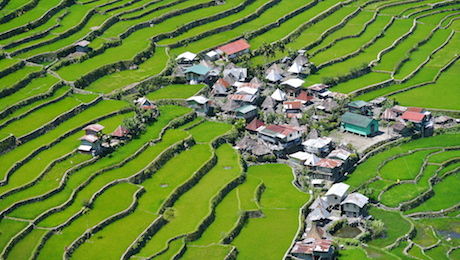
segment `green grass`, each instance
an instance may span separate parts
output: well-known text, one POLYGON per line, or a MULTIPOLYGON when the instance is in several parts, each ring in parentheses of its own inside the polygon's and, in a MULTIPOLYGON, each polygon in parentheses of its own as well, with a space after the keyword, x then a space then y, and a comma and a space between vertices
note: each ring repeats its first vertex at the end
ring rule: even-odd
POLYGON ((431 226, 426 225, 422 225, 421 223, 417 221, 415 225, 417 232, 416 237, 412 239, 413 242, 421 246, 426 247, 430 246, 436 243, 438 240, 435 236, 431 227, 431 226))
POLYGON ((40 67, 25 66, 20 69, 13 72, 5 76, 0 79, 0 90, 2 90, 7 89, 11 87, 15 84, 24 79, 31 73, 41 70, 41 67, 40 67))
POLYGON ((373 259, 380 260, 399 260, 399 258, 387 252, 376 247, 368 247, 364 249, 367 253, 367 255, 373 259))
POLYGON ((386 246, 396 241, 396 239, 408 233, 410 229, 410 223, 401 216, 400 212, 392 211, 387 211, 377 208, 373 207, 368 210, 371 215, 375 218, 383 221, 386 229, 386 238, 380 238, 370 241, 368 244, 378 247, 386 246))
MULTIPOLYGON (((51 104, 40 109, 17 121, 13 122, 5 127, 0 131, 7 133, 11 133, 18 137, 22 136, 40 127, 49 122, 58 116, 70 110, 76 106, 83 103, 74 96, 69 96, 62 100, 53 104, 51 104)), ((93 99, 97 96, 92 95, 93 99)))
POLYGON ((299 209, 303 204, 307 202, 310 196, 297 190, 291 183, 293 176, 290 167, 280 164, 273 164, 269 165, 253 166, 248 169, 247 178, 254 178, 262 180, 266 187, 260 201, 265 218, 250 219, 241 232, 231 244, 236 246, 239 252, 238 257, 241 259, 255 259, 259 258, 268 259, 278 259, 282 257, 296 234, 298 226, 299 209), (264 229, 264 233, 259 231, 264 229), (273 237, 277 238, 275 241, 273 237))
POLYGON ((165 87, 155 91, 147 95, 147 97, 151 100, 163 99, 174 98, 182 98, 184 99, 192 96, 198 92, 200 90, 205 87, 205 86, 201 84, 197 85, 173 84, 175 85, 169 85, 165 87))
POLYGON ((451 164, 447 166, 440 169, 438 173, 438 176, 442 176, 447 173, 451 171, 459 168, 460 167, 460 163, 455 163, 451 164))
POLYGON ((429 258, 425 255, 421 249, 421 248, 416 245, 414 245, 408 252, 409 255, 416 257, 420 259, 427 260, 431 259, 429 258))
POLYGON ((402 241, 399 245, 399 246, 391 250, 390 249, 390 254, 391 253, 404 260, 408 259, 410 260, 414 258, 409 257, 403 253, 403 250, 407 247, 409 243, 406 241, 402 241))
POLYGON ((418 148, 430 147, 441 146, 439 147, 452 146, 457 146, 460 142, 460 135, 452 134, 454 135, 440 135, 427 138, 418 139, 408 143, 392 148, 391 149, 377 154, 371 157, 367 160, 358 166, 345 182, 351 186, 351 188, 357 187, 367 180, 377 175, 377 169, 381 162, 387 158, 399 154, 404 153, 410 150, 418 148))
MULTIPOLYGON (((422 219, 417 222, 419 222, 425 225, 429 225, 433 227, 437 233, 440 238, 441 236, 444 240, 448 236, 440 234, 439 232, 453 232, 460 233, 460 227, 458 222, 458 218, 454 217, 450 217, 448 218, 442 218, 422 219)), ((443 243, 452 244, 450 245, 458 246, 460 242, 460 239, 456 238, 452 238, 451 241, 447 242, 448 241, 443 241, 443 243)))
POLYGON ((198 247, 188 246, 185 255, 180 259, 188 259, 192 260, 197 259, 225 259, 225 256, 231 251, 232 247, 227 245, 211 245, 207 247, 198 247))
POLYGON ((451 250, 450 256, 449 254, 450 259, 460 259, 460 249, 456 249, 452 251, 451 250))
POLYGON ((218 158, 217 164, 192 188, 179 198, 174 205, 173 209, 175 213, 173 218, 168 224, 158 231, 139 253, 138 256, 150 256, 164 249, 168 240, 179 235, 193 232, 206 215, 210 213, 210 199, 216 195, 218 191, 224 187, 229 182, 238 176, 242 170, 238 165, 239 156, 229 144, 224 144, 215 151, 218 158), (189 206, 193 204, 193 207, 189 206))
POLYGON ((448 258, 447 256, 447 252, 449 249, 448 247, 442 244, 432 249, 425 251, 425 254, 433 259, 446 260, 450 260, 449 256, 448 258))
POLYGON ((85 90, 100 93, 109 93, 115 90, 120 89, 133 83, 141 81, 154 76, 160 73, 164 68, 168 60, 168 57, 164 48, 156 47, 154 56, 146 60, 146 61, 139 65, 137 70, 126 70, 107 75, 95 81, 85 88, 85 90))
POLYGON ((444 151, 441 153, 430 156, 429 161, 429 162, 436 163, 442 163, 451 159, 454 158, 460 157, 460 150, 452 150, 448 151, 444 151))
POLYGON ((382 178, 396 181, 397 180, 411 180, 415 178, 419 173, 422 165, 428 155, 432 153, 439 151, 437 150, 422 150, 411 154, 400 157, 390 161, 383 166, 380 170, 380 175, 382 178))
MULTIPOLYGON (((139 138, 131 141, 114 152, 111 157, 108 156, 101 159, 96 163, 79 170, 70 177, 66 187, 62 192, 51 197, 46 200, 23 206, 11 214, 11 215, 29 219, 33 219, 41 213, 50 208, 59 205, 63 202, 68 199, 73 189, 77 187, 90 176, 95 172, 101 169, 120 162, 124 159, 132 154, 148 141, 157 138, 162 128, 172 119, 190 111, 189 108, 170 106, 163 107, 160 107, 161 115, 155 124, 147 128, 147 132, 139 138)), ((114 109, 116 104, 114 102, 112 107, 109 102, 103 106, 107 109, 114 109)))
POLYGON ((196 126, 189 130, 188 131, 193 137, 194 138, 196 142, 209 142, 211 141, 218 136, 219 136, 225 133, 231 129, 231 125, 225 124, 223 123, 213 122, 207 121, 209 122, 204 122, 196 126))
POLYGON ((29 259, 32 255, 33 250, 37 246, 39 241, 47 231, 48 230, 39 229, 35 229, 23 239, 18 242, 13 248, 10 253, 9 252, 8 258, 13 259, 29 259))
MULTIPOLYGON (((44 246, 40 251, 38 259, 53 259, 61 257, 63 255, 65 246, 69 245, 81 235, 82 235, 87 228, 95 226, 102 220, 128 208, 131 204, 133 200, 133 194, 140 188, 135 185, 128 183, 120 183, 108 189, 99 197, 95 201, 94 207, 85 214, 76 219, 68 226, 62 230, 62 233, 53 235, 49 240, 47 240, 44 246), (116 200, 112 199, 116 196, 116 200)), ((76 201, 81 209, 83 206, 81 201, 76 201)))
POLYGON ((430 198, 421 205, 413 209, 409 210, 405 212, 407 214, 416 212, 429 211, 437 211, 451 207, 458 203, 458 201, 452 199, 460 196, 460 190, 456 188, 460 183, 460 174, 455 174, 447 177, 442 181, 434 186, 434 196, 430 198))
POLYGON ((28 223, 26 222, 19 221, 8 219, 3 218, 0 222, 0 231, 2 235, 0 237, 0 248, 5 248, 10 239, 18 233, 28 225, 28 223))
POLYGON ((344 260, 352 260, 359 259, 366 260, 370 260, 373 258, 368 258, 364 250, 360 247, 347 246, 346 250, 340 250, 339 253, 339 258, 337 259, 344 260))
POLYGON ((53 227, 62 223, 78 211, 82 207, 77 202, 89 199, 95 192, 108 183, 121 178, 127 178, 135 174, 141 170, 157 157, 157 156, 171 145, 179 141, 187 136, 187 133, 172 130, 167 132, 161 141, 155 145, 148 148, 137 157, 119 168, 106 172, 98 176, 91 181, 91 183, 78 193, 74 203, 63 211, 57 213, 40 222, 40 225, 47 227, 53 227))
POLYGON ((17 91, 13 94, 8 96, 1 99, 0 110, 6 109, 5 108, 25 99, 48 91, 52 85, 58 82, 58 79, 50 76, 45 76, 47 77, 42 77, 34 79, 25 87, 17 91))
POLYGON ((344 93, 349 93, 352 91, 365 87, 378 83, 391 79, 391 75, 386 73, 371 72, 360 77, 355 78, 339 84, 331 88, 332 92, 333 91, 344 93))
POLYGON ((460 70, 460 63, 456 61, 456 63, 440 76, 436 83, 428 85, 398 94, 393 97, 402 104, 410 106, 416 104, 422 107, 433 108, 437 108, 459 110, 460 106, 457 101, 459 92, 458 85, 450 83, 455 81, 460 70), (434 99, 430 98, 434 94, 442 89, 443 93, 443 97, 442 102, 438 99, 434 99))

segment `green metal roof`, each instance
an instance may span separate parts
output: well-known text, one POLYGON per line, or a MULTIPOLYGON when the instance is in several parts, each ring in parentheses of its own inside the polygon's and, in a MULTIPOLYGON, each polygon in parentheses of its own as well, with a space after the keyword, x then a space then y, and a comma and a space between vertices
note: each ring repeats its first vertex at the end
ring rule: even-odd
POLYGON ((236 112, 241 112, 239 113, 245 114, 250 112, 256 109, 257 109, 257 107, 252 105, 248 105, 241 107, 234 110, 236 112))
POLYGON ((187 73, 192 72, 199 75, 204 75, 210 71, 211 69, 205 66, 201 65, 196 65, 191 67, 190 67, 183 73, 187 73))
POLYGON ((349 103, 348 102, 348 106, 356 108, 360 108, 365 106, 369 104, 368 103, 362 100, 355 100, 357 101, 353 101, 349 103))
POLYGON ((345 114, 341 116, 341 122, 353 125, 364 128, 367 128, 369 125, 374 119, 372 118, 357 114, 348 112, 345 113, 345 114))

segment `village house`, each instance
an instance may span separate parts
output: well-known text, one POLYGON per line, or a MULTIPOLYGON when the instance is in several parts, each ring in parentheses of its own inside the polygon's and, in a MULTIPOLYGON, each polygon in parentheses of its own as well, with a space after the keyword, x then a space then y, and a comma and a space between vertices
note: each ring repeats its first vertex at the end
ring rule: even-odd
POLYGON ((260 120, 256 118, 255 118, 244 128, 247 130, 251 133, 257 133, 257 132, 261 127, 265 126, 265 123, 260 120))
POLYGON ((323 84, 315 84, 311 86, 310 86, 307 88, 310 94, 311 95, 315 97, 322 98, 326 98, 329 94, 333 93, 332 92, 328 90, 328 86, 323 84))
POLYGON ((295 244, 291 252, 293 259, 317 260, 332 260, 333 258, 334 248, 331 240, 322 239, 320 240, 315 240, 312 242, 307 243, 300 241, 295 244))
POLYGON ((415 129, 421 132, 423 137, 424 136, 428 136, 432 134, 434 125, 432 121, 432 117, 430 112, 426 112, 421 108, 410 107, 407 111, 403 113, 401 117, 406 123, 410 122, 414 123, 415 127, 415 129))
POLYGON ((244 54, 249 52, 250 45, 243 39, 241 39, 234 42, 224 45, 220 47, 215 50, 221 57, 227 61, 234 58, 244 55, 244 54))
POLYGON ((302 112, 301 107, 302 109, 302 103, 299 101, 285 101, 283 104, 283 109, 285 113, 287 118, 294 118, 292 117, 301 118, 302 116, 302 112))
POLYGON ((362 100, 357 100, 349 103, 347 105, 350 112, 359 114, 367 116, 372 114, 372 109, 371 104, 362 100))
POLYGON ((279 89, 276 89, 272 94, 271 96, 273 100, 278 101, 276 102, 281 102, 285 100, 286 100, 287 97, 285 93, 279 89))
POLYGON ((220 78, 213 84, 211 92, 214 96, 225 96, 228 94, 231 84, 223 79, 221 78, 220 78))
POLYGON ((211 106, 212 101, 202 96, 193 96, 187 99, 186 99, 188 106, 192 108, 197 112, 206 114, 210 112, 211 106))
POLYGON ((197 55, 191 52, 187 51, 177 56, 175 60, 176 60, 178 64, 183 65, 193 65, 194 62, 198 60, 197 57, 197 55))
POLYGON ((286 125, 277 125, 271 124, 267 126, 261 127, 258 133, 258 137, 274 145, 273 149, 280 151, 288 152, 292 148, 300 144, 303 131, 303 128, 286 125))
POLYGON ((258 107, 251 105, 248 105, 241 107, 234 110, 236 118, 239 119, 251 120, 252 119, 258 115, 258 107))
POLYGON ((309 139, 305 141, 302 143, 304 150, 304 151, 320 155, 325 155, 328 153, 332 146, 332 139, 328 137, 321 137, 319 138, 313 139, 309 139))
POLYGON ((82 153, 89 153, 93 155, 97 155, 102 149, 102 131, 105 127, 99 124, 91 124, 82 129, 85 131, 85 135, 79 138, 80 139, 81 143, 77 150, 82 153))
POLYGON ((376 134, 379 130, 379 126, 377 120, 373 119, 373 118, 349 112, 347 112, 341 116, 340 121, 340 128, 343 130, 355 133, 364 136, 368 136, 376 134))
POLYGON ((303 105, 307 105, 307 104, 311 103, 311 102, 314 98, 313 96, 309 96, 307 92, 303 90, 302 90, 296 98, 296 100, 297 100, 301 101, 303 105))
POLYGON ((326 158, 330 159, 339 160, 343 161, 342 168, 343 170, 347 170, 352 166, 353 162, 351 158, 351 154, 350 152, 343 149, 335 149, 329 155, 328 154, 326 158))
POLYGON ((312 157, 312 154, 301 151, 299 151, 292 154, 289 154, 288 157, 291 162, 298 165, 302 165, 303 166, 306 162, 308 160, 312 157))
POLYGON ((340 180, 343 176, 343 161, 334 159, 324 158, 323 158, 315 164, 314 169, 314 177, 319 179, 323 179, 328 181, 332 181, 334 182, 340 180))
POLYGON ((340 204, 342 208, 342 214, 346 215, 348 217, 357 217, 365 215, 365 208, 368 203, 369 199, 365 196, 361 194, 356 192, 356 193, 349 194, 340 204))
POLYGON ((76 52, 85 53, 89 52, 89 44, 92 43, 86 40, 81 40, 83 41, 80 41, 75 44, 76 48, 76 52))
POLYGON ((327 199, 327 203, 331 206, 336 206, 340 204, 347 196, 348 194, 348 190, 350 186, 344 183, 336 183, 329 189, 325 195, 327 199))
POLYGON ((123 140, 127 139, 129 134, 129 130, 124 127, 125 126, 119 125, 115 130, 115 131, 111 133, 111 136, 119 140, 123 140))
POLYGON ((297 78, 291 78, 281 83, 281 85, 283 85, 285 86, 284 90, 288 96, 295 97, 296 97, 299 95, 302 88, 301 87, 302 85, 305 81, 302 80, 297 78))
POLYGON ((190 82, 190 84, 195 84, 204 81, 206 78, 211 69, 205 66, 201 65, 195 65, 186 69, 184 72, 186 79, 186 80, 190 82))

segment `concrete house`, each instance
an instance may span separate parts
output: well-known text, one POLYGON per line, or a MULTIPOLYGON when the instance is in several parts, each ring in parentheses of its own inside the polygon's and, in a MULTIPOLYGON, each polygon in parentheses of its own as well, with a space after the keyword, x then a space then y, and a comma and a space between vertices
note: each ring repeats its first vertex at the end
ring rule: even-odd
POLYGON ((302 143, 304 150, 305 151, 310 153, 319 154, 323 154, 323 155, 328 153, 332 145, 332 139, 328 137, 322 137, 314 139, 309 139, 302 143))
POLYGON ((302 89, 301 87, 302 85, 305 81, 297 78, 292 78, 287 80, 280 84, 285 86, 285 91, 287 95, 293 97, 297 97, 302 89))
POLYGON ((286 114, 286 117, 289 118, 294 118, 292 117, 301 118, 302 116, 302 112, 301 107, 302 109, 302 103, 299 101, 284 101, 283 104, 283 109, 286 114))
POLYGON ((342 169, 345 170, 349 169, 350 168, 352 163, 351 154, 350 152, 343 149, 335 149, 326 157, 329 159, 339 160, 343 161, 342 169))
POLYGON ((353 113, 347 112, 340 118, 341 123, 340 124, 340 128, 346 131, 352 132, 360 135, 367 136, 375 134, 379 131, 378 121, 373 118, 353 113))
POLYGON ((250 45, 243 39, 241 39, 234 42, 224 45, 220 47, 215 50, 221 57, 228 61, 231 59, 241 56, 249 52, 250 45))
POLYGON ((342 208, 342 214, 344 214, 348 217, 358 217, 364 215, 365 211, 365 208, 368 203, 369 199, 365 196, 359 193, 352 193, 347 196, 340 204, 342 208))
POLYGON ((344 183, 337 183, 333 185, 332 186, 325 195, 327 199, 327 203, 330 205, 335 206, 333 205, 338 205, 346 198, 348 194, 348 190, 350 186, 344 183))

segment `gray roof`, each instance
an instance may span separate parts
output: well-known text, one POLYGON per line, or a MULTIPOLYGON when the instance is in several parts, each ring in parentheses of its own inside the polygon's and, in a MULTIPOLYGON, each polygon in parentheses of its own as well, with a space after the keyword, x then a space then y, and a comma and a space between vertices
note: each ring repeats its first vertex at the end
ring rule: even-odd
POLYGON ((266 109, 270 108, 274 108, 276 106, 276 102, 275 101, 271 96, 267 96, 261 105, 261 108, 266 109))
POLYGON ((320 206, 317 206, 309 215, 310 220, 314 221, 317 220, 325 219, 329 217, 330 215, 330 213, 324 208, 320 206))
POLYGON ((259 156, 271 154, 271 150, 270 149, 263 141, 259 139, 255 145, 254 146, 252 150, 252 154, 259 156))
POLYGON ((310 205, 309 209, 315 209, 318 205, 326 209, 329 207, 329 204, 319 196, 315 199, 315 201, 310 205))
POLYGON ((221 106, 221 109, 226 112, 232 112, 236 109, 240 107, 240 106, 236 101, 229 99, 225 104, 221 106))
POLYGON ((326 194, 326 196, 333 195, 341 197, 344 196, 350 186, 344 183, 336 183, 330 188, 326 194))
POLYGON ((348 203, 354 204, 361 208, 362 208, 368 203, 369 199, 365 196, 359 193, 351 193, 353 194, 349 194, 345 200, 340 203, 342 205, 348 203))
POLYGON ((341 122, 353 125, 364 128, 367 128, 371 123, 374 119, 370 117, 368 117, 353 113, 347 112, 343 115, 342 115, 340 120, 341 122))

